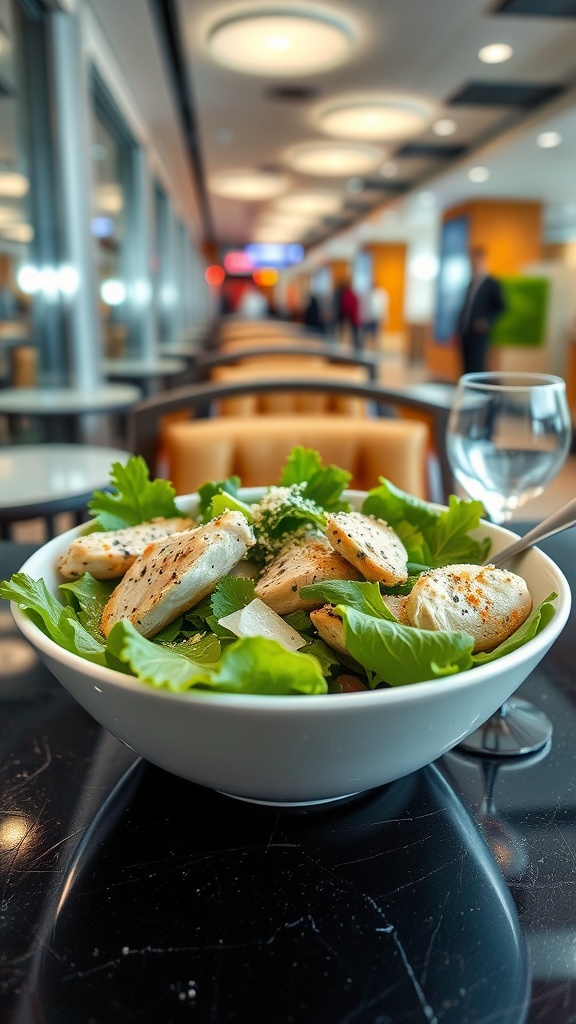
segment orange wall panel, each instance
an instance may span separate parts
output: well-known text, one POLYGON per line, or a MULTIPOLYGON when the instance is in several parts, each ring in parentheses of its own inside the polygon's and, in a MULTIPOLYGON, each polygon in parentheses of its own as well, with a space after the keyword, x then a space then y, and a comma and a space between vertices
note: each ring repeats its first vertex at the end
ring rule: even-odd
POLYGON ((401 332, 406 328, 403 314, 404 306, 406 263, 406 245, 402 243, 375 243, 363 247, 372 254, 373 279, 375 286, 384 289, 389 295, 389 314, 387 329, 393 332, 401 332))

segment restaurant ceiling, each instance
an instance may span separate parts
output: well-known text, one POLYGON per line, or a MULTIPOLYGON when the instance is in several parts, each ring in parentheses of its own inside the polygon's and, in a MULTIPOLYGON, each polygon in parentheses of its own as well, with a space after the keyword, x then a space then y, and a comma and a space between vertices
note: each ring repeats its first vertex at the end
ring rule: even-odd
MULTIPOLYGON (((576 0, 509 0, 503 4, 482 0, 325 0, 321 3, 298 0, 271 0, 267 4, 236 0, 149 0, 150 9, 163 12, 164 30, 169 22, 172 38, 168 78, 179 97, 189 152, 193 157, 199 201, 204 210, 204 235, 224 246, 239 246, 255 239, 276 211, 281 198, 296 193, 335 193, 340 207, 301 225, 289 241, 319 241, 348 226, 395 205, 406 217, 411 209, 421 218, 422 206, 415 201, 422 191, 433 196, 435 211, 471 198, 516 196, 542 200, 546 210, 553 209, 556 225, 576 202, 576 0), (271 11, 316 11, 348 26, 354 39, 349 55, 337 67, 303 75, 253 74, 224 66, 214 55, 208 42, 215 25, 256 6, 271 11), (412 130, 394 139, 375 140, 367 127, 365 138, 339 139, 325 132, 322 122, 327 109, 357 101, 387 101, 424 111, 423 121, 414 116, 412 130), (294 170, 293 152, 313 143, 358 144, 378 152, 368 170, 331 175, 294 170), (210 183, 239 170, 279 177, 281 197, 246 202, 211 192, 210 183), (514 52, 505 63, 485 64, 478 59, 480 49, 494 43, 507 43, 514 52), (541 149, 536 140, 544 132, 560 132, 562 144, 541 149), (484 180, 470 181, 468 171, 478 166, 488 169, 484 180)), ((91 0, 119 30, 120 11, 125 10, 128 30, 130 0, 91 0)), ((147 71, 132 64, 134 82, 147 71)))

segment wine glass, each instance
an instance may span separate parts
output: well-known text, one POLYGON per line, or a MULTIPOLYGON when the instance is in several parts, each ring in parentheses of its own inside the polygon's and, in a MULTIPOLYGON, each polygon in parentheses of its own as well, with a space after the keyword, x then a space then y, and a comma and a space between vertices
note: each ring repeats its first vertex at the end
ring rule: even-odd
MULTIPOLYGON (((516 510, 541 493, 562 467, 570 447, 572 430, 564 379, 550 374, 497 371, 466 374, 460 378, 448 422, 446 438, 447 457, 456 480, 470 497, 482 501, 489 520, 499 525, 507 522, 516 510)), ((552 726, 547 717, 526 701, 510 697, 495 715, 459 744, 464 749, 475 753, 510 756, 529 753, 542 747, 551 737, 552 726)))

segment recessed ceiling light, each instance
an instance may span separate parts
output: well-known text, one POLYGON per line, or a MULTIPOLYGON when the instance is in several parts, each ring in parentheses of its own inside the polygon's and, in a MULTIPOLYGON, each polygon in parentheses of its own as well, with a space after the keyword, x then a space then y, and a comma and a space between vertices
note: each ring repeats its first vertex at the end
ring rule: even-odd
POLYGON ((510 59, 513 53, 513 49, 508 43, 494 43, 483 46, 478 52, 478 57, 481 62, 488 64, 497 64, 505 62, 510 59))
POLYGON ((380 168, 379 172, 382 177, 391 178, 395 177, 398 173, 398 166, 395 162, 391 161, 386 161, 380 168))
POLYGON ((490 171, 485 166, 477 166, 472 168, 468 172, 468 177, 472 182, 479 183, 487 181, 490 176, 490 171))
POLYGON ((400 100, 392 98, 359 102, 355 101, 345 102, 330 106, 320 113, 319 122, 321 128, 325 133, 335 137, 374 140, 389 140, 403 139, 421 130, 429 116, 429 108, 423 104, 408 100, 400 100))
POLYGON ((275 202, 275 209, 284 212, 298 214, 312 214, 320 216, 335 212, 340 208, 341 200, 339 196, 334 193, 299 192, 283 196, 275 202))
POLYGON ((561 144, 563 140, 561 133, 557 131, 552 130, 550 131, 544 131, 538 135, 536 141, 538 146, 542 148, 554 148, 561 144))
POLYGON ((214 174, 209 179, 209 188, 211 192, 222 197, 251 201, 261 201, 275 197, 281 194, 287 187, 287 180, 284 176, 270 173, 245 170, 233 170, 214 174))
POLYGON ((219 21, 209 32, 207 43, 210 54, 219 63, 238 71, 250 74, 284 76, 317 73, 339 66, 351 56, 355 41, 353 29, 348 22, 324 11, 306 7, 275 8, 262 6, 247 10, 219 21))
POLYGON ((455 121, 449 118, 442 118, 433 123, 433 130, 436 135, 441 136, 449 136, 455 133, 457 129, 457 125, 455 121))
POLYGON ((339 177, 347 177, 351 175, 359 175, 373 170, 381 160, 382 155, 379 149, 369 146, 347 144, 317 143, 311 143, 297 148, 290 153, 287 158, 291 167, 301 173, 339 177))

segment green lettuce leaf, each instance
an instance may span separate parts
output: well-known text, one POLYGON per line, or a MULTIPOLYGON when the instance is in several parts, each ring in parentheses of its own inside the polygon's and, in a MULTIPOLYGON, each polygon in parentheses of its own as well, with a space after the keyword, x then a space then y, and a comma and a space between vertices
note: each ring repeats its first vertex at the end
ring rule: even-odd
POLYGON ((422 630, 361 612, 347 606, 339 605, 336 610, 343 618, 345 644, 352 657, 367 671, 371 687, 383 682, 393 686, 405 685, 457 673, 472 667, 473 638, 465 632, 422 630))
POLYGON ((347 580, 326 580, 321 582, 302 587, 299 593, 305 600, 316 600, 335 605, 343 604, 365 614, 395 621, 395 617, 383 602, 378 583, 372 582, 359 582, 347 580))
POLYGON ((220 580, 211 596, 210 602, 213 615, 217 620, 236 611, 248 605, 255 597, 253 580, 243 577, 228 576, 220 580))
POLYGON ((0 597, 13 601, 21 608, 41 631, 66 650, 95 663, 105 665, 106 661, 104 637, 96 638, 80 621, 72 607, 64 607, 48 590, 43 580, 36 581, 24 573, 15 573, 10 580, 0 583, 0 597))
POLYGON ((294 484, 305 484, 303 496, 312 500, 326 511, 333 512, 346 510, 350 507, 348 502, 342 502, 342 493, 351 480, 351 473, 334 465, 324 466, 319 452, 296 445, 291 451, 281 473, 280 486, 290 486, 294 484))
POLYGON ((62 593, 67 604, 75 610, 79 620, 91 634, 102 642, 103 638, 100 625, 104 608, 117 584, 118 580, 103 581, 97 580, 86 572, 79 580, 59 585, 59 589, 62 593))
POLYGON ((174 502, 175 490, 168 481, 161 479, 150 480, 149 471, 144 459, 139 456, 131 456, 125 466, 118 462, 112 465, 110 479, 113 491, 95 491, 87 507, 101 530, 106 531, 134 526, 157 517, 171 518, 183 515, 174 502))
POLYGON ((209 511, 213 498, 217 495, 225 493, 237 498, 241 484, 241 480, 237 475, 232 477, 218 481, 209 481, 204 484, 198 489, 199 501, 199 517, 203 522, 210 518, 209 511))
POLYGON ((259 637, 243 638, 225 649, 221 659, 219 669, 212 675, 210 688, 233 693, 245 693, 279 695, 302 694, 322 694, 327 692, 327 685, 318 662, 308 654, 288 651, 275 641, 259 637))
POLYGON ((122 620, 114 625, 108 637, 107 649, 113 657, 127 666, 132 674, 143 682, 158 688, 164 688, 174 692, 181 692, 210 678, 209 668, 184 656, 161 644, 156 644, 140 635, 128 620, 122 620))
POLYGON ((513 634, 490 652, 481 652, 474 654, 472 660, 475 665, 481 665, 497 659, 519 648, 538 634, 551 620, 556 612, 553 603, 557 596, 554 591, 545 599, 539 605, 513 634))
POLYGON ((486 559, 490 546, 489 537, 479 541, 469 536, 469 532, 477 528, 485 511, 481 502, 450 496, 448 509, 441 511, 434 509, 428 504, 405 493, 381 477, 380 485, 369 492, 364 502, 362 511, 383 520, 393 527, 407 549, 409 562, 435 567, 460 562, 479 564, 486 559))
POLYGON ((290 652, 274 641, 258 637, 239 640, 225 649, 217 666, 204 665, 187 658, 171 649, 155 644, 141 636, 126 619, 114 625, 108 639, 108 648, 112 655, 127 665, 135 676, 143 682, 158 688, 165 688, 175 692, 181 692, 194 687, 222 692, 285 695, 300 693, 327 693, 327 685, 318 662, 308 655, 290 652))

